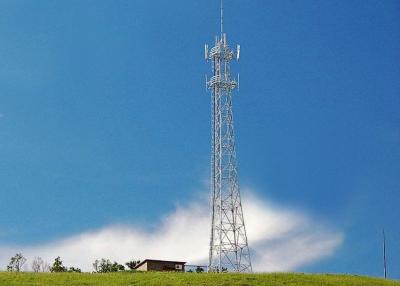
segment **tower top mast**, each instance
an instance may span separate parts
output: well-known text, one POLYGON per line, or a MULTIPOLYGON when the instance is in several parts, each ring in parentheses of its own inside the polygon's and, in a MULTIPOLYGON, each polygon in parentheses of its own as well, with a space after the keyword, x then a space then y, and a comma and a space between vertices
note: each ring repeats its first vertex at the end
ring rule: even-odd
POLYGON ((223 33, 223 0, 221 0, 221 7, 220 11, 221 9, 220 13, 221 13, 220 19, 221 23, 220 22, 221 28, 221 37, 223 33))

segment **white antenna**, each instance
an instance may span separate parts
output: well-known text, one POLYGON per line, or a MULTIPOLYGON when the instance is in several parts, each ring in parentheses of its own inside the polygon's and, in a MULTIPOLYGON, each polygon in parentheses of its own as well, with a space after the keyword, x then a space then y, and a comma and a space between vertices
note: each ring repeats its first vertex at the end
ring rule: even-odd
POLYGON ((237 45, 237 51, 236 55, 237 57, 237 61, 239 61, 240 57, 240 45, 237 45))
POLYGON ((205 60, 208 60, 208 44, 205 44, 204 50, 204 54, 205 60))
POLYGON ((237 80, 238 86, 238 92, 240 89, 240 75, 238 72, 238 82, 237 80))

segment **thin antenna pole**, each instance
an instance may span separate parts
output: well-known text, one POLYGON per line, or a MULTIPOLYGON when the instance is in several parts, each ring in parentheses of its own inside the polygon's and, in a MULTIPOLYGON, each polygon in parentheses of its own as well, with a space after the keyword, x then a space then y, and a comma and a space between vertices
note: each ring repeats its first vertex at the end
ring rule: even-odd
POLYGON ((223 33, 223 0, 221 0, 221 37, 223 33))
POLYGON ((383 235, 383 258, 384 274, 384 279, 387 279, 387 265, 386 248, 386 238, 384 228, 382 233, 383 235))

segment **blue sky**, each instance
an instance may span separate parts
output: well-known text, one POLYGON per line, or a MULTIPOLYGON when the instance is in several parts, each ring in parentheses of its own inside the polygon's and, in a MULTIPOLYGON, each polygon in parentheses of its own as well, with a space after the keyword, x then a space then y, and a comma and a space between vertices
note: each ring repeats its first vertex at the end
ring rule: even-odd
MULTIPOLYGON (((219 1, 14 1, 2 0, 0 4, 0 202, 0 244, 5 245, 27 245, 47 243, 71 235, 113 224, 132 223, 152 229, 165 214, 174 211, 176 204, 192 201, 207 188, 210 154, 210 97, 205 90, 204 75, 210 72, 210 65, 203 60, 203 43, 212 43, 219 30, 219 1)), ((295 269, 301 271, 358 273, 381 276, 381 230, 385 226, 388 240, 389 276, 400 278, 399 192, 400 188, 400 3, 396 1, 250 1, 226 0, 225 29, 232 46, 241 43, 241 62, 232 66, 240 75, 240 92, 233 98, 240 181, 243 189, 251 189, 259 196, 294 209, 301 209, 343 233, 343 243, 326 259, 295 269)))

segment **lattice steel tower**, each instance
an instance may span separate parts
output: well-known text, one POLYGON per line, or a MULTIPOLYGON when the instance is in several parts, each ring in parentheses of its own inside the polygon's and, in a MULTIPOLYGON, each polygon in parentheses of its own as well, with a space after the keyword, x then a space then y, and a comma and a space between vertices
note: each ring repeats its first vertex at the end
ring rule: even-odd
POLYGON ((239 60, 240 52, 240 46, 238 45, 236 51, 232 51, 228 44, 226 35, 223 30, 223 4, 221 0, 221 35, 216 37, 214 46, 210 49, 205 44, 205 58, 212 62, 212 77, 206 81, 207 88, 211 90, 212 138, 211 177, 211 231, 209 255, 209 272, 218 272, 230 271, 237 272, 251 272, 252 268, 244 220, 238 181, 236 158, 232 103, 232 92, 238 85, 238 81, 231 76, 230 63, 233 59, 239 60))

